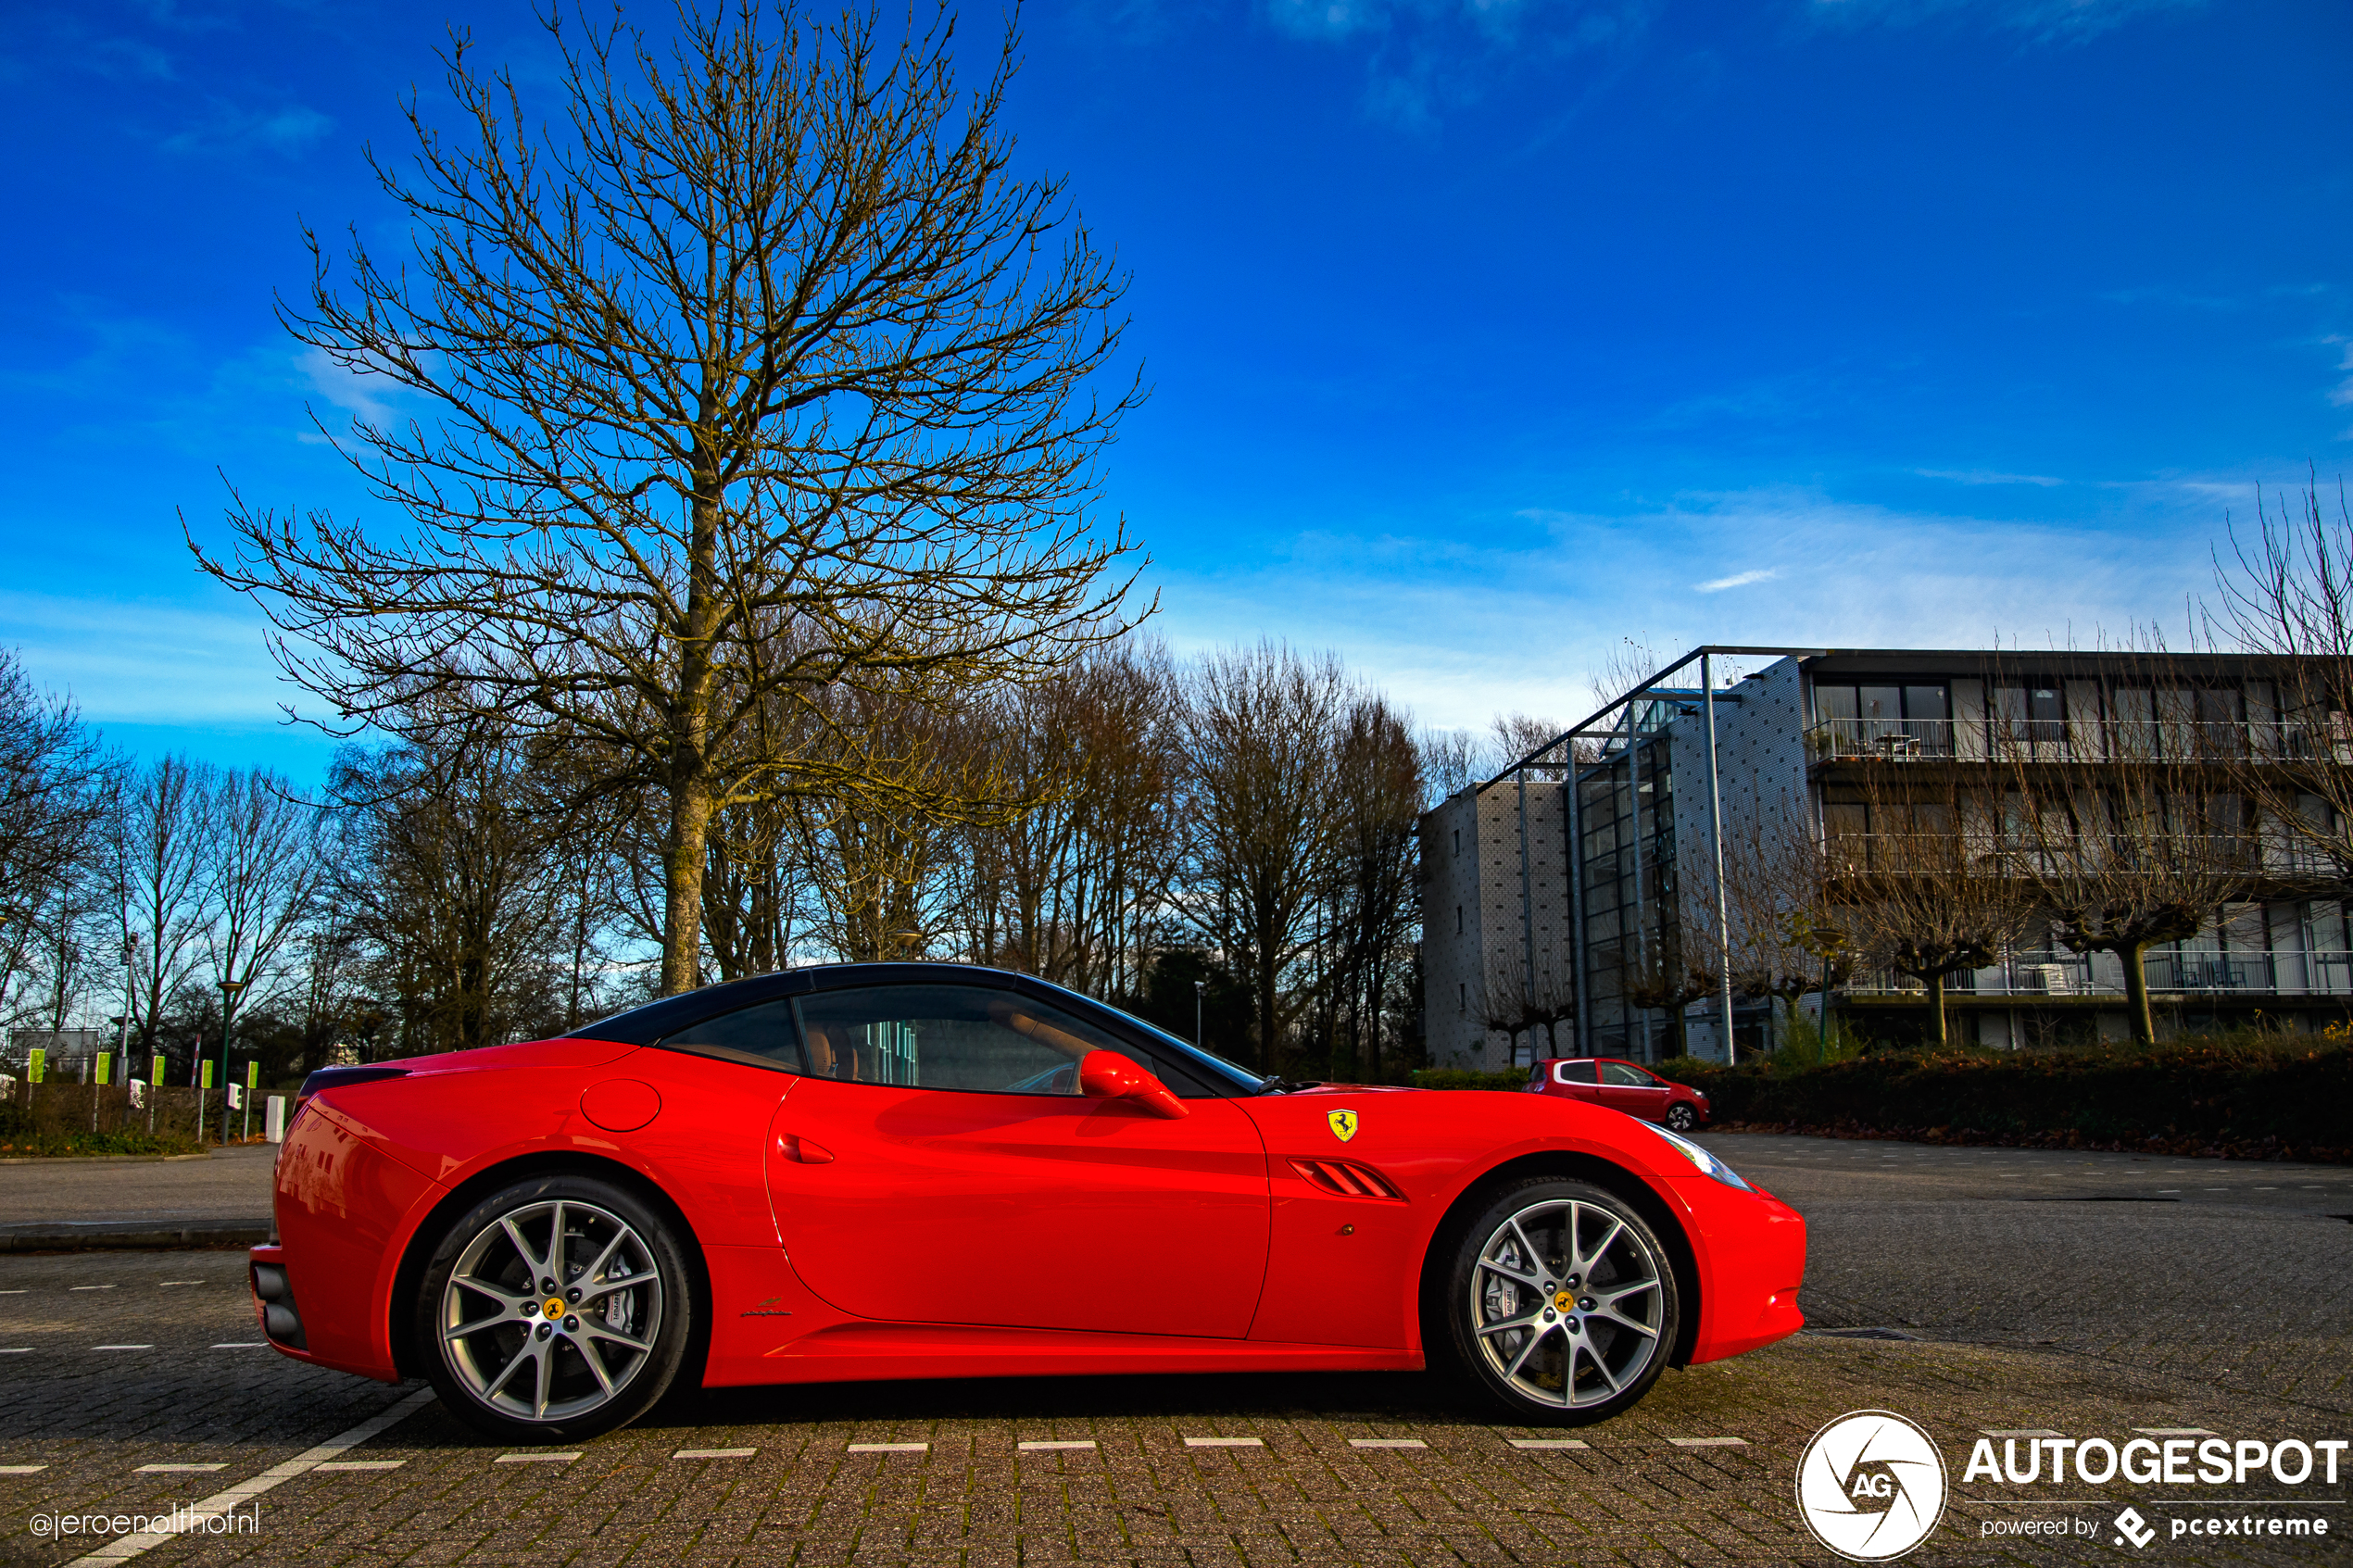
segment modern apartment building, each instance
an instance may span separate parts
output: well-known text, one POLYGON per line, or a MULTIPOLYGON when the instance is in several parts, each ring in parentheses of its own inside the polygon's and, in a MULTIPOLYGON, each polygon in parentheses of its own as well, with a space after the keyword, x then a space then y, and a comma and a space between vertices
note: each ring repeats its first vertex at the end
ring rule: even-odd
MULTIPOLYGON (((1768 1045, 1771 1002, 1735 994, 1715 952, 1736 922, 1718 878, 1719 845, 1735 859, 1795 822, 1830 862, 1869 872, 1902 814, 1910 832, 1928 795, 1964 789, 1996 820, 2020 782, 2064 776, 2067 790, 2097 795, 2101 777, 2170 758, 2207 802, 2230 802, 2233 820, 2202 827, 2243 848, 2246 873, 2192 937, 2152 949, 2145 968, 2160 1031, 2265 1018, 2307 1029, 2353 1013, 2353 948, 2345 906, 2305 852, 2261 828, 2231 793, 2232 767, 2353 758, 2353 731, 2344 714, 2283 714, 2264 662, 2245 656, 1711 648, 1695 652, 1612 702, 1541 752, 1439 805, 1421 821, 1426 1014, 1432 1063, 1503 1067, 1541 1047, 1655 1061, 1677 1049, 1720 1060, 1727 1013, 1740 1055, 1768 1045), (1692 995, 1691 968, 1718 971, 1708 995, 1692 995)), ((2112 953, 2073 954, 2037 919, 1990 964, 1945 981, 1954 1037, 1998 1047, 2127 1035, 2124 968, 2112 953)), ((1848 977, 1832 995, 1840 1014, 1868 1032, 1906 1035, 1928 1009, 1919 982, 1869 972, 1848 977)), ((2016 857, 2016 823, 1954 827, 2007 843, 2016 857)))

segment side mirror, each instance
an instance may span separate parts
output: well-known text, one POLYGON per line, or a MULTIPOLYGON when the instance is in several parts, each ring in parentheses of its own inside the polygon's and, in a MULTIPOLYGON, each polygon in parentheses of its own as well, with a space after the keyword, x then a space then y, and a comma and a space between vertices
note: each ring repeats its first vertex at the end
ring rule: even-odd
POLYGON ((1156 1076, 1129 1059, 1114 1051, 1098 1048, 1087 1053, 1078 1065, 1078 1081, 1082 1093, 1088 1098, 1129 1100, 1153 1114, 1168 1119, 1182 1119, 1189 1113, 1188 1108, 1156 1076))

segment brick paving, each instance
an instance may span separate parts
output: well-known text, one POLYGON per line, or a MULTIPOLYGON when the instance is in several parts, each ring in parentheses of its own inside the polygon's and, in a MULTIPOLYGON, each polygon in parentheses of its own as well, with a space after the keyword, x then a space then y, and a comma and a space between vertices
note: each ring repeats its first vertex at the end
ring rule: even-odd
MULTIPOLYGON (((2191 1487, 2197 1508, 2156 1506, 2183 1489, 1964 1485, 1961 1465, 1980 1432, 2042 1429, 2123 1443, 2136 1427, 2205 1428, 2233 1438, 2353 1436, 2344 1380, 2353 1355, 2353 1226, 2326 1214, 2353 1211, 2346 1173, 2087 1157, 1738 1136, 1710 1140, 1740 1168, 1808 1211, 1816 1238, 1806 1301, 1818 1331, 1740 1360, 1667 1375, 1642 1406, 1606 1425, 1565 1432, 1499 1424, 1423 1375, 1032 1379, 696 1392, 562 1462, 511 1462, 430 1404, 341 1459, 397 1468, 309 1471, 261 1497, 259 1534, 167 1541, 140 1563, 1029 1565, 1517 1564, 1831 1562, 1791 1501, 1798 1453, 1821 1424, 1855 1409, 1893 1409, 1926 1425, 1946 1456, 1956 1501, 1910 1563, 2111 1562, 2299 1563, 2353 1562, 2353 1463, 2335 1486, 2191 1487), (2343 1532, 2325 1540, 2158 1541, 2141 1553, 2113 1545, 2106 1525, 2129 1500, 2152 1519, 2288 1496, 2343 1532), (2003 1544, 1982 1537, 1985 1521, 2064 1517, 2098 1524, 2095 1537, 2003 1544), (2175 1204, 2113 1201, 2187 1185, 2175 1204), (1193 1437, 1260 1438, 1260 1446, 1189 1446, 1193 1437), (1519 1449, 1516 1440, 1564 1438, 1590 1447, 1519 1449), (1902 1332, 1918 1339, 1842 1337, 1855 1328, 1902 1332), (743 1457, 676 1459, 679 1451, 747 1449, 743 1457), (924 1448, 852 1453, 851 1444, 924 1448)), ((0 1258, 1 1328, 0 1391, 0 1466, 46 1465, 31 1475, 0 1474, 0 1562, 63 1562, 90 1547, 34 1540, 26 1528, 35 1510, 156 1511, 211 1495, 382 1411, 403 1392, 294 1365, 266 1350, 212 1348, 256 1339, 236 1253, 178 1252, 0 1258), (154 1463, 224 1463, 219 1474, 138 1473, 154 1463)))

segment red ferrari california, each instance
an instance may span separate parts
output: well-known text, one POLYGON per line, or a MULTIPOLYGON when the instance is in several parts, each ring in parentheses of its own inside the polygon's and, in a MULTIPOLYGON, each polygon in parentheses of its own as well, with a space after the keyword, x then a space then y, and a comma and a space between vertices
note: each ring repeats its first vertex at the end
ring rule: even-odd
POLYGON ((1296 1084, 1259 1077, 1098 1002, 1025 976, 942 964, 810 968, 698 990, 610 1018, 572 1037, 312 1073, 275 1166, 276 1239, 252 1250, 251 1277, 263 1332, 288 1357, 379 1379, 427 1376, 451 1411, 502 1441, 571 1441, 626 1424, 683 1378, 708 1386, 970 1375, 1452 1368, 1519 1423, 1597 1422, 1639 1401, 1664 1368, 1738 1355, 1796 1331, 1806 1234, 1801 1217, 1685 1138, 1586 1103, 1546 1096, 1296 1084))

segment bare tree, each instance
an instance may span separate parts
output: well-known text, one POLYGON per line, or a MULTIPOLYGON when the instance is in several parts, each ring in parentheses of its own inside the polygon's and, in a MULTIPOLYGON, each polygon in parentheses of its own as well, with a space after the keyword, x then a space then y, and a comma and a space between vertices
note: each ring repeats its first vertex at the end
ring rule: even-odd
POLYGON ((1338 738, 1334 885, 1328 939, 1334 950, 1327 982, 1335 1036, 1340 1012, 1347 1016, 1347 1046, 1332 1052, 1334 1077, 1381 1079, 1384 1003, 1416 913, 1416 826, 1426 790, 1421 756, 1403 716, 1379 696, 1365 695, 1351 704, 1338 738))
POLYGON ((1335 736, 1354 694, 1335 658, 1307 659, 1285 646, 1264 642, 1252 647, 1206 654, 1189 676, 1185 720, 1188 737, 1190 845, 1185 895, 1185 914, 1252 988, 1257 1028, 1257 1067, 1277 1072, 1280 1043, 1311 996, 1293 970, 1314 948, 1315 914, 1328 887, 1339 813, 1335 736))
MULTIPOLYGON (((94 737, 83 727, 70 699, 37 691, 14 652, 0 649, 0 1016, 11 1015, 30 1001, 26 987, 42 966, 42 948, 78 963, 88 896, 79 885, 107 807, 107 769, 94 737)), ((50 963, 53 971, 50 1003, 57 1003, 67 981, 61 964, 50 963)))
POLYGON ((800 701, 812 725, 834 721, 829 692, 926 674, 969 686, 1033 678, 1119 630, 1126 585, 1103 574, 1130 546, 1089 533, 1099 455, 1136 391, 1096 401, 1087 388, 1117 352, 1119 282, 1052 180, 1017 180, 1000 118, 1016 42, 1009 28, 993 75, 968 99, 955 90, 947 11, 887 47, 869 11, 829 24, 735 0, 714 15, 682 6, 668 54, 617 21, 599 31, 547 17, 563 105, 550 130, 529 119, 517 79, 476 70, 462 35, 447 59, 459 128, 445 133, 411 101, 414 167, 373 166, 416 242, 409 266, 382 263, 355 234, 340 288, 317 235, 308 307, 284 313, 293 335, 419 409, 419 418, 357 419, 338 445, 373 492, 415 525, 405 539, 345 518, 232 505, 233 555, 197 554, 207 571, 266 606, 281 665, 348 723, 424 741, 488 712, 563 734, 608 764, 598 788, 655 802, 662 812, 661 991, 697 985, 710 823, 729 804, 783 794, 879 797, 891 781, 861 771, 854 744, 769 757, 738 734, 775 700, 800 701))
POLYGON ((1994 725, 1992 745, 2011 784, 2002 824, 2009 857, 2046 908, 2053 938, 2076 954, 2114 953, 2121 963, 2133 1038, 2144 1045, 2157 1040, 2146 976, 2146 954, 2154 946, 2193 938, 2233 900, 2252 892, 2260 871, 2260 846, 2244 788, 2250 775, 2270 771, 2247 767, 2249 737, 2244 723, 2201 719, 2195 692, 2174 684, 2160 658, 2128 659, 2108 690, 2106 717, 2073 721, 2062 741, 2037 733, 2035 721, 2012 718, 1994 725))
POLYGON ((116 932, 132 975, 128 989, 132 1021, 143 1053, 154 1051, 162 1011, 177 991, 191 979, 203 956, 202 935, 208 916, 203 893, 212 847, 208 839, 213 794, 220 787, 220 771, 208 764, 169 756, 129 777, 114 797, 107 831, 116 932))
POLYGON ((316 807, 297 795, 287 781, 267 769, 228 773, 210 797, 205 893, 209 917, 204 931, 210 968, 217 978, 245 988, 239 1006, 257 1004, 281 981, 280 962, 312 914, 325 868, 320 844, 320 814, 316 807))
POLYGON ((2216 557, 2217 602, 2207 608, 2208 639, 2266 657, 2274 685, 2271 712, 2248 712, 2243 743, 2227 748, 2235 787, 2259 817, 2262 830, 2312 880, 2334 893, 2353 887, 2353 516, 2340 478, 2334 519, 2328 516, 2316 475, 2291 505, 2284 497, 2276 510, 2259 495, 2257 523, 2248 533, 2231 528, 2228 552, 2216 557))
POLYGON ((1918 980, 1928 992, 1931 1041, 1939 1047, 1950 1043, 1945 983, 1955 974, 1991 965, 2024 929, 2035 909, 2036 890, 2001 851, 1995 788, 1963 783, 1957 775, 1892 777, 1878 771, 1867 775, 1864 832, 1851 820, 1832 816, 1826 847, 1835 898, 1851 914, 1863 962, 1918 980))

